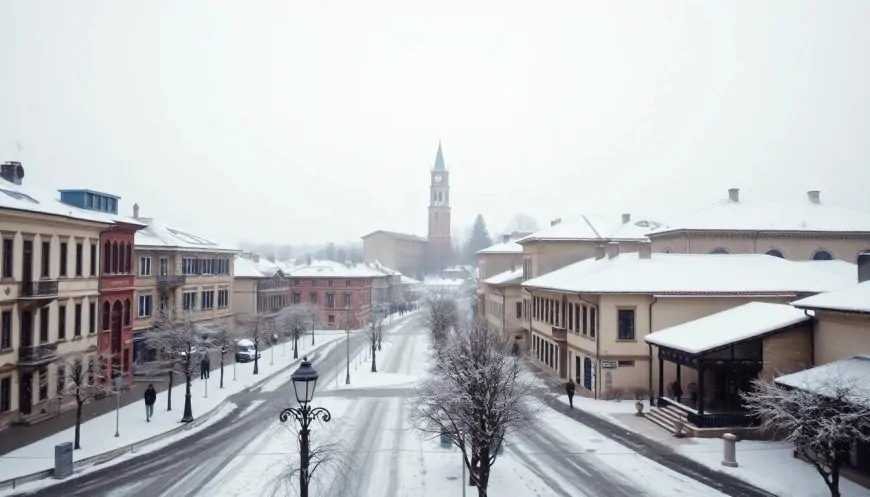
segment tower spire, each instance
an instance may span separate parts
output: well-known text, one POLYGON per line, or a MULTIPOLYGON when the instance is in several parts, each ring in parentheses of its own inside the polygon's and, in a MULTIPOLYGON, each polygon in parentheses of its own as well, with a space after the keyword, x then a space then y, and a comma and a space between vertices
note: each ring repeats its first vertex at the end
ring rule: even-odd
POLYGON ((441 142, 439 139, 439 143, 435 163, 433 170, 436 171, 446 171, 446 168, 443 156, 441 142))

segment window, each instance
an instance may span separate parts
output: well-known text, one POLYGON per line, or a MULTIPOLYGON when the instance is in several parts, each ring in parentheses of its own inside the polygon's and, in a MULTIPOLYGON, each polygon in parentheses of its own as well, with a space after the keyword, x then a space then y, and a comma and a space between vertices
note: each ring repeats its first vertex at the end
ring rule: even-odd
POLYGON ((812 256, 812 260, 816 260, 827 261, 834 259, 833 255, 828 251, 819 249, 812 256))
POLYGON ((40 309, 40 343, 45 343, 49 341, 49 318, 50 320, 49 311, 49 307, 44 307, 40 309))
POLYGON ((67 267, 68 249, 68 245, 65 241, 60 244, 60 277, 67 277, 67 267))
POLYGON ((351 285, 351 280, 345 280, 345 285, 346 287, 350 287, 351 285))
POLYGON ((293 284, 295 286, 301 286, 301 281, 298 279, 294 279, 293 284))
POLYGON ((731 253, 727 250, 723 248, 718 248, 711 251, 710 254, 714 254, 719 255, 727 254, 731 253))
POLYGON ((328 285, 326 286, 331 287, 333 286, 333 280, 331 279, 328 280, 328 285))
POLYGON ((218 274, 226 275, 230 274, 230 259, 218 259, 218 274))
POLYGON ((292 303, 297 304, 301 302, 301 294, 297 292, 294 292, 292 295, 292 303))
POLYGON ((635 340, 635 313, 634 309, 618 309, 618 340, 635 340))
POLYGON ((212 309, 214 306, 214 290, 205 291, 205 290, 201 292, 201 309, 205 310, 206 309, 212 309))
POLYGON ((139 276, 151 276, 151 257, 140 257, 139 266, 139 276))
POLYGON ((42 401, 46 400, 48 397, 48 371, 46 367, 41 367, 38 372, 38 392, 39 400, 42 401))
POLYGON ((4 238, 2 248, 3 248, 2 276, 8 278, 13 277, 13 249, 14 245, 13 244, 14 240, 6 238, 4 238))
POLYGON ((196 310, 197 292, 193 291, 189 292, 183 292, 183 305, 182 309, 186 311, 192 311, 196 310))
POLYGON ((9 412, 11 409, 11 377, 6 377, 1 379, 0 380, 0 412, 9 412))
POLYGON ((635 361, 617 361, 617 366, 620 367, 634 367, 635 365, 635 361))
POLYGON ((76 303, 74 310, 74 336, 81 336, 82 332, 82 303, 76 303))
POLYGON ((96 333, 96 302, 89 302, 89 333, 96 333))
POLYGON ((589 311, 589 336, 594 339, 596 337, 597 325, 597 315, 596 308, 592 307, 589 311))
POLYGON ((229 289, 219 289, 218 292, 218 308, 225 308, 229 306, 229 289))
POLYGON ((58 339, 66 339, 66 305, 58 305, 58 339))
MULTIPOLYGON (((152 297, 151 293, 146 295, 138 295, 138 317, 142 318, 151 316, 152 312, 152 297)), ((189 294, 186 293, 185 296, 189 294)))
POLYGON ((574 304, 572 303, 568 303, 567 311, 568 323, 567 329, 571 331, 575 330, 574 329, 574 304))
POLYGON ((318 304, 318 296, 317 292, 311 292, 309 295, 309 300, 311 304, 316 305, 318 304))
POLYGON ((58 396, 62 396, 64 392, 66 385, 66 370, 65 366, 61 364, 57 366, 56 388, 56 392, 58 396))
POLYGON ((768 255, 780 258, 785 258, 784 254, 779 250, 775 249, 771 249, 766 252, 766 255, 768 255))
POLYGON ((0 349, 8 349, 12 347, 12 311, 2 311, 2 317, 0 317, 0 349))
POLYGON ((131 322, 131 303, 129 299, 125 299, 124 304, 124 326, 130 326, 131 322))
POLYGON ((102 306, 102 330, 108 330, 110 325, 110 311, 109 304, 105 301, 102 306))
POLYGON ((90 275, 95 277, 97 266, 97 244, 93 243, 90 246, 90 275))
POLYGON ((201 274, 214 274, 213 269, 214 263, 214 259, 202 259, 201 262, 201 274))
POLYGON ((334 294, 330 293, 326 293, 326 307, 329 308, 334 308, 334 294))
POLYGON ((41 277, 45 278, 49 277, 50 271, 50 267, 51 247, 50 242, 42 242, 42 246, 41 277))
POLYGON ((350 293, 344 293, 343 298, 344 296, 344 308, 348 308, 352 307, 352 294, 350 293))
POLYGON ((160 295, 159 302, 159 312, 164 312, 168 311, 169 307, 169 301, 168 297, 165 293, 161 293, 160 295))
POLYGON ((516 302, 516 317, 517 319, 521 319, 523 314, 523 303, 521 302, 516 302))
POLYGON ((83 276, 83 243, 76 243, 75 267, 75 276, 83 276))
POLYGON ((335 316, 331 314, 329 315, 328 316, 328 323, 330 326, 334 326, 335 324, 335 316))
POLYGON ((20 192, 3 189, 0 189, 0 191, 9 196, 17 200, 27 201, 36 204, 40 203, 32 197, 26 194, 20 192))

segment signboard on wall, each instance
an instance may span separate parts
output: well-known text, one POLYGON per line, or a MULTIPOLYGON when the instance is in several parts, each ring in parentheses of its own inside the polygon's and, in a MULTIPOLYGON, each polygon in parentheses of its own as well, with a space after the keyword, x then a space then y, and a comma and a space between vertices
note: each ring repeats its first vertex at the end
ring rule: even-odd
POLYGON ((602 368, 605 369, 613 369, 617 368, 617 361, 602 361, 602 368))

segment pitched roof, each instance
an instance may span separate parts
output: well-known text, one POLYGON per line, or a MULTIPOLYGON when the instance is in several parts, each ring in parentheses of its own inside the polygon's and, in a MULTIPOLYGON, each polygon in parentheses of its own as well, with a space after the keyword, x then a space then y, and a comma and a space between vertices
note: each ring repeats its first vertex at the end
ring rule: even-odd
POLYGON ((646 233, 661 225, 657 222, 647 219, 629 219, 626 223, 619 219, 597 214, 586 214, 574 219, 542 229, 518 241, 519 245, 533 241, 586 240, 598 241, 609 240, 646 240, 646 233))
POLYGON ((821 270, 832 272, 845 276, 857 275, 858 270, 856 264, 846 261, 834 259, 835 260, 821 260, 795 261, 801 264, 821 270))
POLYGON ((173 249, 187 251, 219 252, 224 253, 238 253, 239 249, 221 245, 206 238, 179 230, 162 223, 153 218, 137 218, 138 222, 147 224, 144 228, 136 232, 134 242, 137 248, 173 249))
POLYGON ((779 202, 755 200, 745 200, 733 201, 729 199, 720 200, 697 211, 668 223, 668 227, 661 227, 648 233, 649 237, 680 230, 719 231, 767 231, 808 232, 870 232, 870 213, 862 212, 821 202, 815 202, 806 198, 793 202, 779 202))
POLYGON ((372 232, 361 237, 363 239, 373 236, 377 234, 384 234, 399 239, 411 241, 424 242, 428 241, 426 238, 416 235, 390 231, 384 230, 377 230, 372 232))
POLYGON ((803 312, 789 305, 758 302, 751 302, 746 304, 652 333, 645 337, 645 341, 652 344, 681 351, 695 355, 711 351, 724 346, 761 336, 812 319, 803 312))
POLYGON ((652 254, 649 259, 641 259, 637 253, 622 253, 611 259, 587 259, 524 282, 524 287, 579 293, 600 293, 669 295, 694 294, 791 295, 798 292, 818 293, 842 288, 857 282, 857 273, 850 277, 816 269, 796 262, 761 254, 652 254))
POLYGON ((294 266, 289 272, 289 276, 296 278, 302 277, 311 278, 375 278, 387 276, 385 274, 364 264, 347 265, 332 261, 319 260, 307 265, 294 266))
POLYGON ((395 276, 401 275, 402 273, 396 270, 389 268, 381 263, 377 260, 373 261, 375 262, 370 263, 366 263, 366 265, 377 271, 378 271, 386 275, 395 276))
POLYGON ((485 282, 483 283, 495 285, 504 285, 519 284, 522 280, 523 271, 521 267, 518 269, 510 270, 497 274, 483 281, 485 282))
POLYGON ((775 383, 823 396, 831 396, 835 394, 834 389, 840 386, 854 385, 856 387, 854 400, 863 404, 868 404, 868 392, 865 385, 870 384, 870 355, 858 355, 847 359, 826 364, 802 371, 782 376, 775 379, 775 383))
POLYGON ((439 140, 438 150, 437 151, 435 162, 433 169, 435 171, 445 171, 446 169, 445 163, 444 161, 441 143, 439 140))
POLYGON ((862 313, 870 313, 870 281, 866 281, 848 287, 816 295, 793 302, 792 305, 799 308, 810 309, 822 309, 862 313))
POLYGON ((261 259, 256 262, 250 259, 236 255, 233 267, 233 276, 237 278, 271 278, 281 271, 278 265, 266 259, 261 259))
POLYGON ((512 240, 496 244, 477 252, 477 254, 514 254, 523 252, 522 246, 515 240, 512 240))

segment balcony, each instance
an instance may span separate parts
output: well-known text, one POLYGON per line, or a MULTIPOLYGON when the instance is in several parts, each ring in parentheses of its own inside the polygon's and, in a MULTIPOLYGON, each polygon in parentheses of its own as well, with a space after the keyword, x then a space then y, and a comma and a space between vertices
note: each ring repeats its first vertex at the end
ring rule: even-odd
POLYGON ((34 346, 20 346, 18 349, 18 366, 40 366, 51 362, 57 359, 57 343, 46 343, 34 346))
POLYGON ((24 304, 24 308, 42 307, 58 297, 58 281, 54 280, 43 280, 39 281, 21 282, 18 299, 24 304))
POLYGON ((181 286, 186 283, 186 275, 161 275, 157 277, 157 283, 158 287, 165 288, 173 288, 181 286))
POLYGON ((559 342, 567 342, 567 329, 553 326, 551 331, 552 337, 554 341, 559 342))

